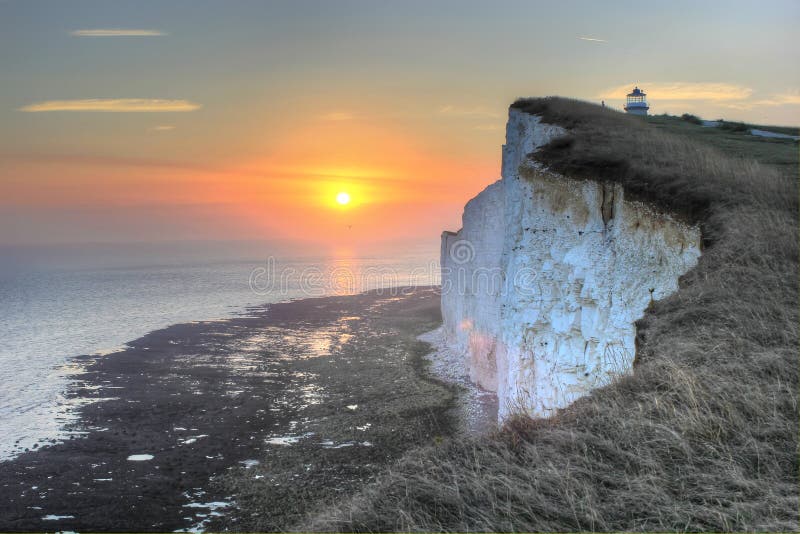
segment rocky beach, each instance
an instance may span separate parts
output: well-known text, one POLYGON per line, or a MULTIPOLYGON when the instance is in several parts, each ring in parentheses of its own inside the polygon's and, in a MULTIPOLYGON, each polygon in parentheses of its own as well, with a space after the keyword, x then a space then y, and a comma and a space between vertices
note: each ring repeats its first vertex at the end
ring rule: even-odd
POLYGON ((247 315, 225 320, 179 324, 151 333, 128 344, 124 350, 109 355, 77 357, 70 363, 80 368, 68 393, 81 406, 69 440, 42 444, 0 465, 0 531, 103 531, 266 530, 289 529, 309 513, 354 492, 412 446, 435 445, 464 426, 458 407, 458 388, 430 376, 424 356, 431 346, 416 337, 441 325, 438 288, 376 290, 358 295, 306 299, 249 309, 247 315))

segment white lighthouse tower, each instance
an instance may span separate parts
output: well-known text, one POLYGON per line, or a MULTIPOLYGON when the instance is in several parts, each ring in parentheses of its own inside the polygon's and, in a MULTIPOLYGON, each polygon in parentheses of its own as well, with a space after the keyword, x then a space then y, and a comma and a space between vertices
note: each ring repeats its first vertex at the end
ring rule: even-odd
POLYGON ((642 90, 637 87, 635 87, 633 91, 627 95, 627 101, 624 108, 627 113, 635 115, 646 116, 648 111, 649 107, 646 101, 646 95, 642 90))

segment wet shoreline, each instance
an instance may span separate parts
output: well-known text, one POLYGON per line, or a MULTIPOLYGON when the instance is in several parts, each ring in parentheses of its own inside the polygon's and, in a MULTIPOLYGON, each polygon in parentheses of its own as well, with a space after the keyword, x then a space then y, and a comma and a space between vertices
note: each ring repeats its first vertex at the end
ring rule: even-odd
POLYGON ((460 388, 460 393, 454 411, 458 421, 458 431, 470 435, 484 434, 497 429, 498 413, 499 404, 497 394, 483 389, 474 382, 470 377, 465 355, 449 346, 444 335, 442 326, 418 336, 419 340, 429 344, 432 349, 424 358, 429 362, 428 372, 433 376, 447 383, 454 384, 460 388))
POLYGON ((454 408, 458 389, 430 377, 424 370, 428 345, 415 337, 440 325, 438 288, 419 288, 300 300, 253 309, 248 317, 174 325, 145 335, 117 354, 76 358, 86 368, 70 393, 76 399, 96 401, 82 404, 72 439, 40 448, 0 464, 0 530, 29 531, 58 530, 168 531, 190 529, 276 530, 290 528, 307 514, 356 490, 409 447, 435 442, 458 430, 454 408))

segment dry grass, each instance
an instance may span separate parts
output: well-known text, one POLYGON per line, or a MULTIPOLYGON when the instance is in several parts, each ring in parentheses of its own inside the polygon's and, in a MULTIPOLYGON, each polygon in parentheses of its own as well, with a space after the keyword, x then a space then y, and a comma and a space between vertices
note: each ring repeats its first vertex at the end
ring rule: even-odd
POLYGON ((555 142, 535 156, 563 174, 620 181, 631 193, 701 222, 708 245, 698 266, 683 278, 679 292, 653 305, 638 324, 639 347, 635 372, 582 399, 549 420, 515 417, 494 435, 470 441, 450 441, 414 451, 349 502, 335 506, 312 519, 302 528, 327 530, 574 531, 588 530, 797 531, 798 525, 798 178, 673 136, 640 121, 584 103, 556 99, 522 100, 514 106, 543 115, 545 122, 561 124, 572 130, 568 139, 555 142))

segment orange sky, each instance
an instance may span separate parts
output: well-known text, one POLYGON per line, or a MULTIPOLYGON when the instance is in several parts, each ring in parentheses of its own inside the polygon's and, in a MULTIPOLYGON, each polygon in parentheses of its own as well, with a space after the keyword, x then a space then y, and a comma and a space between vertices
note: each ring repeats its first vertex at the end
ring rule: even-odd
MULTIPOLYGON (((411 135, 398 126, 342 116, 311 117, 294 125, 283 125, 280 140, 242 157, 241 161, 191 165, 159 160, 150 161, 138 158, 74 156, 8 158, 0 167, 5 177, 0 187, 3 204, 37 212, 70 209, 85 213, 85 222, 78 221, 73 235, 61 228, 37 230, 47 240, 81 239, 84 235, 99 241, 120 234, 131 239, 146 238, 153 229, 154 215, 169 231, 165 238, 204 239, 262 239, 274 237, 303 239, 340 246, 428 236, 434 241, 442 229, 456 226, 464 202, 499 175, 499 142, 495 154, 455 156, 455 150, 436 152, 436 142, 419 135, 411 135), (352 195, 350 204, 341 207, 334 199, 342 190, 352 195), (184 219, 184 225, 176 225, 176 219, 184 219)), ((159 135, 177 135, 172 130, 159 135)))
POLYGON ((796 35, 800 4, 792 0, 772 0, 763 5, 741 0, 698 2, 644 3, 632 0, 552 2, 459 0, 383 2, 360 0, 271 2, 170 0, 150 4, 81 0, 56 2, 11 0, 0 5, 0 244, 201 240, 300 239, 333 248, 411 239, 436 247, 442 229, 457 230, 464 204, 499 177, 507 107, 516 97, 560 95, 621 107, 626 90, 637 83, 647 91, 652 113, 693 113, 705 118, 777 124, 800 123, 800 71, 788 67, 800 63, 796 35), (344 208, 333 201, 339 191, 350 192, 352 203, 344 208))

